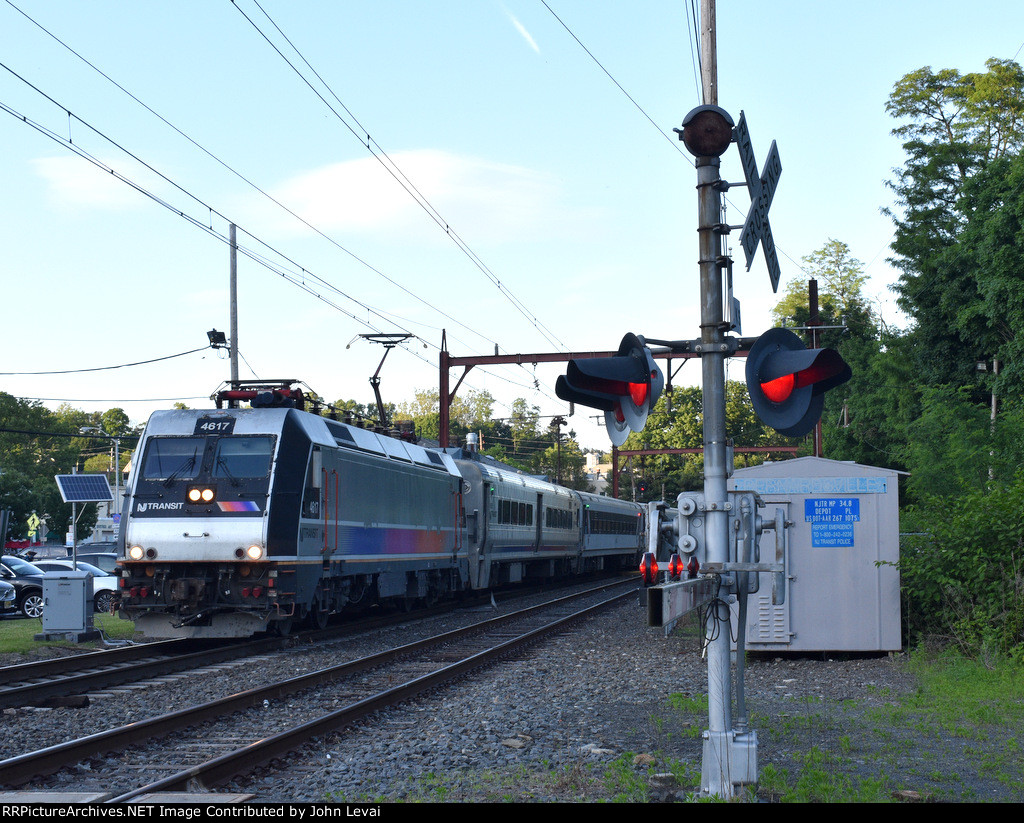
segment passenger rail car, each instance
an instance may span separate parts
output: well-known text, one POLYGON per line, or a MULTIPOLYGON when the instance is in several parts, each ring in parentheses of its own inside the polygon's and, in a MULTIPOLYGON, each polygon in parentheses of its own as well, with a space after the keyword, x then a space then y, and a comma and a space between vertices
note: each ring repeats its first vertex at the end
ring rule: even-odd
POLYGON ((148 636, 229 637, 269 630, 286 631, 298 620, 322 627, 330 614, 380 603, 407 607, 418 601, 432 602, 457 592, 635 564, 646 543, 645 511, 640 505, 570 490, 470 458, 462 459, 293 408, 158 411, 150 419, 139 444, 125 508, 121 564, 121 614, 148 636))

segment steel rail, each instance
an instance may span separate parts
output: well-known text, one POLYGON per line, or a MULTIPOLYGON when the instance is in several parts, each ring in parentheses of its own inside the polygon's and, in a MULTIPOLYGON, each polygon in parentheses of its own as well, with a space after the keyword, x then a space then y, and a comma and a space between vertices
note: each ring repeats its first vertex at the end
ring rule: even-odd
POLYGON ((437 670, 378 693, 351 705, 188 769, 105 801, 109 803, 127 802, 158 792, 181 791, 196 783, 205 787, 216 786, 237 776, 247 774, 260 765, 282 756, 312 739, 356 721, 372 713, 396 704, 459 678, 475 669, 482 668, 572 623, 603 610, 633 594, 632 590, 614 596, 600 603, 578 611, 437 670))
POLYGON ((553 606, 619 586, 632 584, 626 595, 635 591, 636 580, 604 584, 573 595, 569 595, 535 606, 513 612, 369 656, 312 672, 265 686, 257 687, 212 701, 5 759, 0 761, 0 785, 11 786, 22 785, 36 777, 45 776, 86 758, 124 749, 140 742, 148 742, 176 731, 221 716, 262 704, 264 700, 279 698, 381 665, 424 649, 450 642, 468 634, 479 632, 553 606))

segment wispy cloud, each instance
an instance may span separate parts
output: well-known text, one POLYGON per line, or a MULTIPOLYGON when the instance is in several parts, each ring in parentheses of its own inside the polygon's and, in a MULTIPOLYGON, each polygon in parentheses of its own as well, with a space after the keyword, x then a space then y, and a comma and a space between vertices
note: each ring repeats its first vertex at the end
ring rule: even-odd
POLYGON ((517 18, 506 9, 503 9, 507 17, 519 33, 532 49, 535 53, 540 53, 540 48, 532 36, 517 18))
MULTIPOLYGON (((454 231, 465 237, 482 237, 501 242, 544 230, 560 211, 561 192, 556 181, 546 175, 522 167, 436 150, 412 150, 394 153, 389 156, 454 231)), ((351 233, 388 233, 410 240, 441 236, 432 218, 374 157, 320 167, 284 182, 271 193, 278 200, 322 231, 340 230, 351 233)))
MULTIPOLYGON (((59 205, 67 207, 82 207, 116 209, 132 208, 140 204, 139 194, 124 182, 108 172, 78 157, 65 156, 38 158, 32 162, 35 170, 46 183, 49 195, 59 205)), ((141 169, 136 169, 134 174, 139 174, 141 169)))

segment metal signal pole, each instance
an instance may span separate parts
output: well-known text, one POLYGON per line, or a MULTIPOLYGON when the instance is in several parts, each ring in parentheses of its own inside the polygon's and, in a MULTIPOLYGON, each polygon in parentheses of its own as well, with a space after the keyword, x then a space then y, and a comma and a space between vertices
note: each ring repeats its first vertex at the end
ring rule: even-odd
MULTIPOLYGON (((729 561, 728 459, 725 404, 725 362, 735 349, 735 340, 725 338, 723 271, 728 262, 722 250, 720 157, 732 142, 732 119, 718 107, 715 0, 701 0, 701 56, 704 105, 690 113, 683 125, 682 139, 696 158, 698 201, 698 222, 701 318, 700 351, 702 367, 704 480, 706 563, 725 564, 729 561)), ((709 727, 704 736, 701 793, 730 799, 734 794, 733 756, 738 753, 733 730, 730 607, 723 587, 707 609, 704 626, 708 658, 709 727)), ((747 772, 737 764, 737 773, 747 772)))

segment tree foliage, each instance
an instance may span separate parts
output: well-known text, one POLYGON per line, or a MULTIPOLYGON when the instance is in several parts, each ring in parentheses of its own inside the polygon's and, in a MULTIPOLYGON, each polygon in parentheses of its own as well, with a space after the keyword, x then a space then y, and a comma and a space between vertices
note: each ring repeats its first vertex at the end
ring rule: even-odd
POLYGON ((909 474, 906 490, 911 504, 904 514, 903 529, 915 532, 901 552, 901 569, 912 630, 917 636, 943 635, 972 655, 987 650, 1007 651, 1024 645, 1024 576, 1022 572, 1024 477, 1017 472, 1024 463, 1024 286, 1024 70, 1014 61, 991 59, 983 72, 963 74, 954 69, 922 68, 905 76, 895 86, 886 108, 899 122, 893 132, 903 139, 907 160, 890 184, 895 194, 893 261, 901 273, 894 289, 912 324, 906 332, 889 336, 867 366, 873 384, 852 387, 878 409, 873 436, 909 474))

